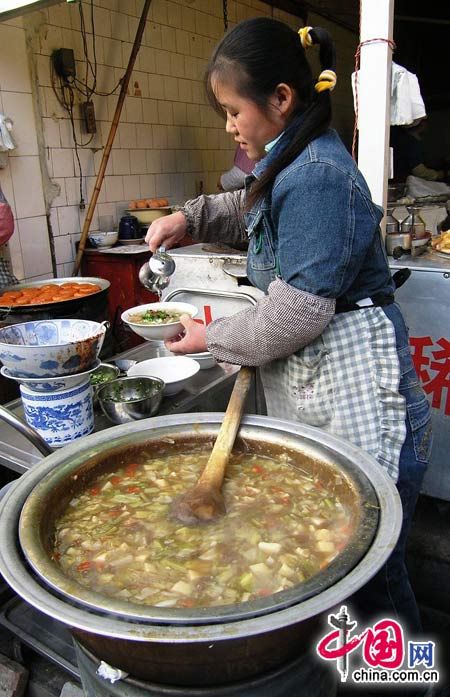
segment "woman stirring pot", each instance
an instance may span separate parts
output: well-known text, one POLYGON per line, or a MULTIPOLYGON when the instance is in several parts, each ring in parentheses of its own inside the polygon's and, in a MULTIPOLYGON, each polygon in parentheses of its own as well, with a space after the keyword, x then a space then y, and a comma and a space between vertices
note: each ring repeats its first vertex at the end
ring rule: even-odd
POLYGON ((394 286, 387 264, 379 228, 383 210, 373 203, 367 184, 336 133, 329 128, 331 116, 330 92, 336 83, 334 47, 326 30, 303 28, 298 34, 282 23, 265 17, 243 21, 225 36, 215 50, 206 72, 207 93, 214 108, 226 118, 226 130, 256 164, 244 190, 199 197, 186 203, 183 210, 153 222, 145 239, 153 252, 162 244, 169 249, 187 233, 198 241, 218 240, 232 244, 248 239, 248 279, 266 294, 255 306, 203 326, 186 317, 183 321, 186 334, 166 344, 174 354, 210 351, 217 360, 260 367, 269 415, 314 425, 342 437, 373 455, 398 485, 405 517, 399 542, 385 566, 352 601, 358 608, 360 618, 399 617, 413 636, 421 633, 420 618, 405 566, 405 542, 431 448, 430 409, 413 368, 406 325, 394 298, 394 286), (305 56, 305 48, 319 43, 322 72, 315 83, 305 56))

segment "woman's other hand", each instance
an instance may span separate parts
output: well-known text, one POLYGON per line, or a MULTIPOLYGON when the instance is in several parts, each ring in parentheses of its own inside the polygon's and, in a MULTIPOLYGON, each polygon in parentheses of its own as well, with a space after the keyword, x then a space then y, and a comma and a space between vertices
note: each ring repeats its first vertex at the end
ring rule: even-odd
POLYGON ((165 342, 166 348, 172 352, 178 354, 183 354, 203 352, 207 351, 206 338, 206 329, 205 325, 196 322, 188 315, 182 315, 180 320, 185 329, 185 333, 165 342))
POLYGON ((150 226, 145 237, 145 241, 149 246, 152 254, 161 246, 165 246, 168 250, 181 241, 186 234, 187 228, 187 222, 185 217, 181 210, 167 216, 163 216, 154 221, 150 226))

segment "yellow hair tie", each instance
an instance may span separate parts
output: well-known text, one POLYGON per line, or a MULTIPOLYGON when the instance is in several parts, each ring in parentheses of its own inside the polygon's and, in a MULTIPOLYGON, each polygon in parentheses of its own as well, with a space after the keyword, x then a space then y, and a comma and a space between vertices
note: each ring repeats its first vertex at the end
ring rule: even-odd
POLYGON ((337 79, 336 73, 332 70, 325 70, 320 73, 318 80, 315 85, 315 90, 319 93, 323 91, 328 90, 332 91, 336 85, 337 79))
POLYGON ((303 27, 298 30, 298 34, 299 34, 302 46, 305 50, 310 46, 313 44, 312 38, 311 37, 309 33, 312 28, 313 27, 307 26, 309 27, 303 27))

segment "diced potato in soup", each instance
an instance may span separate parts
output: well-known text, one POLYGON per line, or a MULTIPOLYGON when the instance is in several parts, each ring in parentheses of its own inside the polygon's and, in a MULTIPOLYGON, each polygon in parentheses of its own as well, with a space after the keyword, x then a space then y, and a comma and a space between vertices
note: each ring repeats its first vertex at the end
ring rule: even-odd
POLYGON ((224 486, 227 515, 212 524, 187 527, 170 516, 171 502, 193 485, 207 460, 209 452, 187 451, 156 457, 146 454, 137 462, 100 476, 72 501, 56 524, 53 557, 66 574, 91 590, 135 603, 161 607, 202 607, 241 603, 288 589, 325 569, 346 545, 351 537, 353 510, 336 493, 342 480, 338 472, 325 486, 314 475, 293 466, 281 458, 276 461, 268 457, 245 453, 233 455, 224 486))

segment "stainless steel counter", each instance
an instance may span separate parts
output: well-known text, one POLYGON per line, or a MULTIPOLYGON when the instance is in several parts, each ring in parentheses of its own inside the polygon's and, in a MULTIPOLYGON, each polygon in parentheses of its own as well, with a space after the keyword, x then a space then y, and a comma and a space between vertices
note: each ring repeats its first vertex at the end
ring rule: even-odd
MULTIPOLYGON (((230 395, 239 366, 224 364, 218 364, 212 368, 199 371, 190 381, 186 389, 171 397, 164 397, 157 416, 178 413, 217 411, 224 411, 230 395)), ((4 422, 0 421, 0 465, 21 474, 38 462, 43 456, 20 433, 4 422)), ((162 343, 146 342, 146 343, 120 354, 109 360, 121 359, 142 360, 171 354, 167 351, 162 343)), ((255 384, 248 398, 245 411, 249 413, 263 413, 261 404, 260 391, 255 384)), ((95 432, 113 426, 98 408, 95 414, 95 432)), ((18 398, 5 406, 18 416, 23 417, 22 401, 18 398)))
POLYGON ((450 255, 439 254, 433 251, 428 251, 418 256, 414 257, 410 255, 404 255, 398 260, 388 257, 390 269, 394 270, 404 268, 410 268, 411 270, 450 273, 450 255))
POLYGON ((410 334, 410 341, 415 367, 432 408, 433 445, 430 463, 422 484, 422 493, 450 502, 450 469, 448 465, 448 455, 450 447, 450 384, 449 377, 450 355, 450 256, 443 256, 431 251, 416 257, 405 256, 396 261, 389 256, 389 265, 393 272, 403 268, 410 268, 411 277, 396 292, 395 296, 402 309, 410 334))

